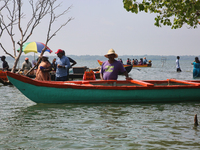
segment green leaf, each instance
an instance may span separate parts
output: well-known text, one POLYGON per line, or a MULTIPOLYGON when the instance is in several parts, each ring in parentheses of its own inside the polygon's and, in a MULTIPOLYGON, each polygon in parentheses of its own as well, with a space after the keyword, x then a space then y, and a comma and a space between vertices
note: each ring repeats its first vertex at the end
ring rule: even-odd
POLYGON ((144 5, 143 4, 139 4, 139 11, 143 11, 144 9, 144 5))
POLYGON ((141 0, 123 0, 124 6, 124 8, 128 11, 132 11, 130 12, 138 14, 138 11, 143 11, 147 13, 148 11, 151 13, 156 13, 160 15, 155 18, 155 25, 159 27, 161 26, 160 24, 171 26, 172 26, 172 30, 173 29, 181 28, 184 24, 188 24, 188 26, 195 28, 199 25, 200 19, 200 0, 141 0), (173 19, 172 21, 169 19, 173 19))

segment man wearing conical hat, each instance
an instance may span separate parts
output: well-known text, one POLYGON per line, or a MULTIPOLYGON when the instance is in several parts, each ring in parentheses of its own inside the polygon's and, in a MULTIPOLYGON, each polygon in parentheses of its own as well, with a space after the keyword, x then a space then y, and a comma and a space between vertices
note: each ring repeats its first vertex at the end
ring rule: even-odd
POLYGON ((104 62, 103 63, 101 67, 101 71, 100 76, 101 80, 117 80, 119 72, 120 73, 124 73, 124 74, 126 77, 126 79, 130 79, 126 70, 123 66, 123 64, 119 61, 118 61, 114 59, 118 57, 118 56, 113 49, 110 49, 106 55, 104 55, 104 56, 109 59, 108 60, 104 62))

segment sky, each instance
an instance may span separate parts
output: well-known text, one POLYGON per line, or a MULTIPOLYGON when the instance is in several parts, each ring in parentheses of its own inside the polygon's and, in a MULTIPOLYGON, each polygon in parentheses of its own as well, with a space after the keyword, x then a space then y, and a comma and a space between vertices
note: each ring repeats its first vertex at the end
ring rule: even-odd
MULTIPOLYGON (((199 46, 200 42, 200 29, 190 29, 185 26, 180 29, 171 29, 171 27, 163 26, 160 28, 154 26, 155 18, 156 14, 144 13, 142 12, 135 14, 126 11, 123 7, 123 0, 63 0, 62 5, 59 9, 61 11, 72 5, 72 10, 60 19, 58 19, 53 29, 60 26, 62 23, 70 17, 75 18, 63 28, 56 35, 49 43, 48 47, 54 52, 50 55, 56 55, 55 52, 59 49, 64 49, 67 55, 105 55, 111 47, 113 48, 118 55, 178 55, 200 55, 199 46)), ((34 33, 28 41, 28 42, 33 41, 45 42, 46 38, 45 37, 47 20, 44 20, 34 31, 34 33)), ((6 47, 11 54, 13 54, 12 46, 10 43, 8 36, 3 36, 0 40, 6 47)), ((30 10, 28 7, 23 9, 26 13, 26 19, 30 17, 30 10)), ((6 55, 1 48, 0 47, 0 55, 6 55)), ((20 36, 16 36, 16 41, 19 41, 20 36)))

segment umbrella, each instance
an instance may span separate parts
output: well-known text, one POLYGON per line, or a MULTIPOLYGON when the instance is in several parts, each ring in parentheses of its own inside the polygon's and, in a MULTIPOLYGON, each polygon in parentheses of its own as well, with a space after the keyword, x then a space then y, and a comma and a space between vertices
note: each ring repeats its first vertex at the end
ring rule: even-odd
MULTIPOLYGON (((22 51, 26 54, 30 52, 38 53, 39 52, 40 54, 45 46, 45 44, 40 42, 28 42, 24 44, 22 48, 22 51)), ((51 49, 47 47, 48 48, 44 51, 46 51, 50 53, 53 51, 51 49)), ((19 50, 20 49, 16 50, 19 51, 19 50)))

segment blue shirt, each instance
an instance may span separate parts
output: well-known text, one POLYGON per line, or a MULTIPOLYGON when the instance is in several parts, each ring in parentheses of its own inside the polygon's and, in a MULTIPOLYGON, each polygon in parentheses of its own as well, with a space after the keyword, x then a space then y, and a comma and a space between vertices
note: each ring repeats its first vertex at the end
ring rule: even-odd
POLYGON ((147 59, 143 59, 143 64, 147 64, 147 59))
POLYGON ((56 66, 56 77, 63 77, 68 75, 68 70, 70 67, 70 62, 68 58, 69 57, 63 56, 60 58, 58 57, 56 60, 55 64, 56 66), (66 67, 64 68, 58 68, 57 66, 58 64, 64 66, 66 67))

